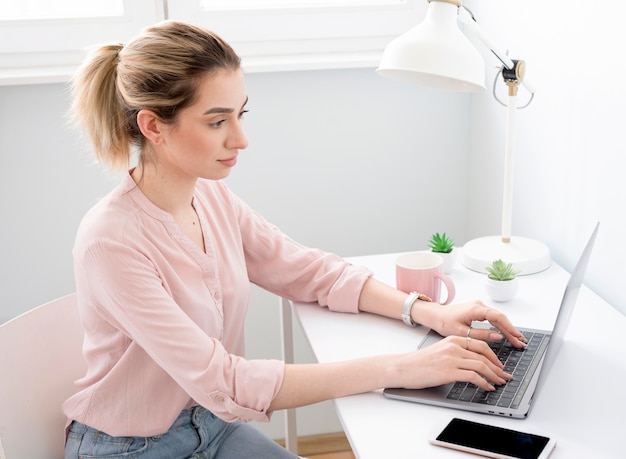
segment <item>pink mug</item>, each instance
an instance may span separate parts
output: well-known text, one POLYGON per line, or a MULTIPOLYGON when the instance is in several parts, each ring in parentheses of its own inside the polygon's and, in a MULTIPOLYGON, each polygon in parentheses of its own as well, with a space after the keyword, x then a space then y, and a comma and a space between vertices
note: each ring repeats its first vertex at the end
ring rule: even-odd
POLYGON ((442 272, 442 266, 443 260, 437 255, 431 252, 411 252, 400 255, 396 260, 396 283, 398 289, 407 293, 414 292, 426 295, 436 302, 443 304, 448 304, 455 298, 455 288, 452 279, 442 272), (440 300, 441 286, 442 282, 445 286, 447 291, 447 295, 445 302, 440 300))

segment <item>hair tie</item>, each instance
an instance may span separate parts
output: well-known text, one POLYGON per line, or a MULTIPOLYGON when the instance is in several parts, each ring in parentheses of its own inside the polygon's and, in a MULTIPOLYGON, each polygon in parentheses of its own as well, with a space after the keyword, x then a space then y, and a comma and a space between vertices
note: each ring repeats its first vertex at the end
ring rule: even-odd
POLYGON ((113 60, 116 66, 119 63, 120 59, 120 54, 124 47, 124 43, 117 43, 110 46, 110 48, 114 51, 115 51, 114 59, 113 60))

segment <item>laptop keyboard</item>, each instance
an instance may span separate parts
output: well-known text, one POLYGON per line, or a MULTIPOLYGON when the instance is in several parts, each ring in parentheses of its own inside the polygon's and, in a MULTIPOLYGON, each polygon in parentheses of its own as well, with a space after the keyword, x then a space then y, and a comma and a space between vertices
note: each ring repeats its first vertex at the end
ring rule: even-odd
POLYGON ((550 335, 521 330, 528 341, 527 349, 519 349, 512 346, 510 342, 503 340, 499 342, 488 344, 504 365, 504 370, 515 378, 503 385, 497 385, 495 391, 486 391, 471 383, 461 382, 456 382, 447 394, 448 399, 477 403, 506 408, 514 409, 518 407, 546 348, 550 335))

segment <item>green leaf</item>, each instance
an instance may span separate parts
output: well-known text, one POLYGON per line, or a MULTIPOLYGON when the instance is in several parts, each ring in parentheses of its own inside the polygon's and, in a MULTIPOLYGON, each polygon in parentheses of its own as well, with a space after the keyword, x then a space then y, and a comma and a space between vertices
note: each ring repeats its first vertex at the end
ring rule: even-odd
POLYGON ((454 246, 454 241, 444 233, 440 234, 437 232, 431 236, 431 238, 428 243, 428 247, 434 252, 443 253, 447 253, 451 252, 454 246))
POLYGON ((489 278, 494 280, 501 281, 507 281, 512 280, 522 271, 513 269, 512 263, 505 263, 503 260, 499 259, 492 262, 490 266, 485 267, 489 278))

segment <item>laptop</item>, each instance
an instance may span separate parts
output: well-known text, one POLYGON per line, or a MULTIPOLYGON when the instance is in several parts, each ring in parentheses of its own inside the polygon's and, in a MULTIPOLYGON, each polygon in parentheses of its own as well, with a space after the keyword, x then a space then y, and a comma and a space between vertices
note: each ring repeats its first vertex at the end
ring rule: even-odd
MULTIPOLYGON (((388 398, 425 404, 454 408, 467 411, 517 418, 524 418, 528 416, 532 404, 544 383, 550 369, 554 364, 568 326, 582 283, 599 227, 598 222, 572 273, 566 287, 552 332, 542 330, 520 329, 528 341, 528 347, 522 350, 515 348, 505 340, 498 343, 488 343, 505 365, 505 371, 514 374, 514 379, 501 386, 496 386, 496 391, 488 392, 472 384, 459 382, 426 389, 410 389, 386 388, 383 393, 388 398)), ((431 330, 417 348, 424 348, 442 339, 440 335, 431 330)), ((489 327, 489 323, 475 323, 473 327, 489 327)))

